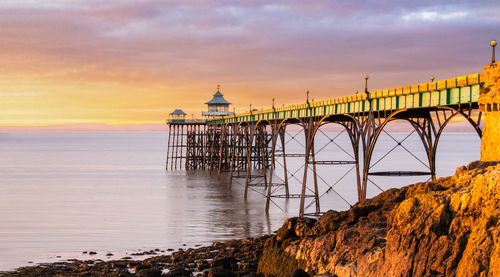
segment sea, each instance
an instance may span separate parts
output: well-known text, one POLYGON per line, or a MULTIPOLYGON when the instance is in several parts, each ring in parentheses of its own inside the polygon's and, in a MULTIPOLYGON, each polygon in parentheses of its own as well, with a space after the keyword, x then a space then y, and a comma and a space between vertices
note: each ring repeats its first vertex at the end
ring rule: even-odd
MULTIPOLYGON (((157 253, 170 253, 172 249, 196 247, 214 242, 270 234, 278 229, 286 218, 299 215, 299 199, 279 197, 284 194, 284 186, 275 185, 269 215, 265 211, 265 190, 258 176, 252 180, 247 199, 244 199, 244 179, 236 176, 230 188, 228 173, 223 173, 219 179, 215 172, 202 171, 166 170, 165 166, 168 132, 4 132, 0 136, 0 271, 12 270, 19 267, 71 259, 117 259, 125 257, 144 258, 149 255, 136 256, 131 254, 157 249, 157 253), (90 251, 98 253, 89 256, 90 251)), ((315 147, 317 161, 347 161, 341 165, 316 164, 321 210, 346 210, 357 201, 356 176, 352 164, 353 150, 346 133, 321 131, 318 135, 315 147)), ((425 150, 418 134, 409 132, 384 133, 379 139, 372 160, 370 172, 399 171, 427 171, 425 150)), ((437 155, 437 177, 453 175, 456 168, 480 158, 480 140, 474 132, 457 133, 444 132, 440 140, 437 155)), ((428 180, 429 175, 396 177, 371 175, 366 196, 373 197, 385 190, 428 180)), ((287 165, 290 194, 299 194, 304 171, 304 158, 288 157, 287 165)), ((298 132, 287 134, 286 153, 303 153, 304 136, 298 132)), ((277 156, 272 183, 282 184, 284 179, 283 158, 277 156)), ((307 195, 313 193, 312 165, 309 165, 307 195)), ((306 213, 315 212, 314 198, 307 198, 306 213)))

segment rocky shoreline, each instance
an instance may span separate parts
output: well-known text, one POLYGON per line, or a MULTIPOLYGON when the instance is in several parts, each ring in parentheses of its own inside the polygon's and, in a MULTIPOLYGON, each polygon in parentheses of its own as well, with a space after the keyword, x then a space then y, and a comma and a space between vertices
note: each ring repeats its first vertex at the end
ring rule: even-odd
POLYGON ((0 274, 2 277, 27 276, 142 276, 250 276, 255 275, 265 242, 270 236, 260 236, 262 237, 222 242, 216 242, 209 246, 185 249, 180 249, 169 255, 162 255, 153 257, 140 261, 128 259, 123 259, 110 261, 94 260, 73 260, 20 268, 16 271, 0 274))
POLYGON ((474 162, 465 167, 458 168, 454 176, 386 191, 378 196, 361 202, 345 212, 330 211, 317 220, 308 218, 289 218, 275 235, 216 243, 210 246, 176 251, 169 255, 162 255, 139 261, 125 259, 112 261, 84 261, 76 260, 21 268, 13 272, 4 273, 0 276, 200 276, 404 276, 500 276, 500 162, 474 162))

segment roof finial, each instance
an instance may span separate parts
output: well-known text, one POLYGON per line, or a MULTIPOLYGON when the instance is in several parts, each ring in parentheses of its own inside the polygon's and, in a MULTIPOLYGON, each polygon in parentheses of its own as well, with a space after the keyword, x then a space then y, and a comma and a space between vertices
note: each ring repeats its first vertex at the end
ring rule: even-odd
POLYGON ((432 74, 430 77, 431 82, 434 82, 435 78, 432 74))
POLYGON ((220 84, 217 84, 217 92, 220 92, 220 84))
POLYGON ((310 94, 309 90, 306 91, 306 95, 307 99, 306 97, 307 103, 309 103, 309 92, 310 94))
POLYGON ((274 110, 275 104, 275 98, 272 98, 272 106, 274 110))

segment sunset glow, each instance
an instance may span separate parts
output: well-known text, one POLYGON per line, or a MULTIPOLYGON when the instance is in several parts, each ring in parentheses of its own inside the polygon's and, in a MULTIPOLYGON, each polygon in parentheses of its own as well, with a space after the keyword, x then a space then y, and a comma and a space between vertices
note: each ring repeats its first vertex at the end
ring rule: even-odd
POLYGON ((428 81, 430 74, 442 79, 478 72, 489 62, 489 41, 499 36, 498 4, 491 1, 474 1, 449 4, 433 1, 374 2, 346 1, 316 1, 312 4, 302 1, 250 1, 104 1, 26 1, 7 0, 0 3, 0 61, 0 126, 41 126, 67 124, 160 124, 173 109, 181 108, 191 116, 198 118, 219 83, 226 98, 241 112, 246 111, 251 103, 255 108, 269 107, 274 96, 278 105, 304 102, 306 89, 310 89, 312 98, 323 99, 351 94, 363 88, 363 74, 370 74, 370 89, 381 89, 428 81))

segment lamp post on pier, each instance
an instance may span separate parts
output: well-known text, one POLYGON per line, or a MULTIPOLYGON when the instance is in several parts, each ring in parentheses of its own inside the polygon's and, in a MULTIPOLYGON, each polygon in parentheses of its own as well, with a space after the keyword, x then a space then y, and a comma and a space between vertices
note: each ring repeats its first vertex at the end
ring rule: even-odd
POLYGON ((369 103, 369 111, 371 111, 372 104, 371 101, 369 92, 367 88, 367 87, 369 76, 367 75, 364 76, 365 82, 365 90, 364 92, 369 103))
POLYGON ((306 102, 308 106, 308 108, 310 108, 309 95, 309 94, 310 93, 308 89, 306 92, 306 102))
POLYGON ((492 58, 490 66, 494 66, 493 65, 495 62, 495 48, 497 44, 496 40, 492 40, 490 43, 490 44, 492 47, 492 58))

